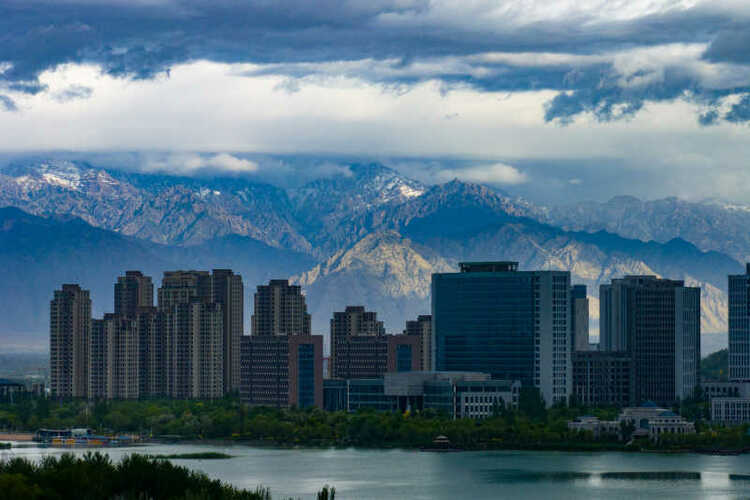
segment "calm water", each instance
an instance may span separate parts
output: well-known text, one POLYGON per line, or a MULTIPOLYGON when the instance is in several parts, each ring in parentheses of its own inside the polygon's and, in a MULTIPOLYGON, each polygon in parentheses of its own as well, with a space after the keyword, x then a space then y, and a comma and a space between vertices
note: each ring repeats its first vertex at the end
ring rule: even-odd
MULTIPOLYGON (((234 455, 230 460, 175 460, 175 462, 198 470, 242 488, 253 488, 260 484, 271 487, 274 498, 291 497, 309 498, 325 484, 334 485, 340 499, 479 499, 520 498, 524 500, 582 498, 675 498, 683 499, 706 498, 750 498, 750 480, 729 480, 728 473, 750 474, 750 456, 659 455, 655 454, 530 452, 494 452, 430 453, 397 450, 381 451, 347 449, 343 450, 287 450, 199 445, 160 445, 106 450, 115 460, 132 452, 163 454, 216 451, 234 455), (676 471, 701 473, 701 480, 660 480, 602 479, 600 472, 676 471)), ((0 457, 24 456, 36 459, 43 455, 63 453, 62 449, 16 448, 0 452, 0 457)))

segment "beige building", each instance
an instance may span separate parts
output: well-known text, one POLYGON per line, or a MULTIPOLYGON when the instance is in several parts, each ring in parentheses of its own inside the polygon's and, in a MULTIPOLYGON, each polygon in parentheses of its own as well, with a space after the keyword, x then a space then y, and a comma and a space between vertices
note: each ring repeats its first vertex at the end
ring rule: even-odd
POLYGON ((253 336, 267 336, 271 335, 280 336, 311 335, 311 318, 307 311, 306 302, 300 286, 289 285, 288 280, 271 280, 268 285, 258 285, 254 298, 254 311, 251 322, 253 336))
POLYGON ((56 290, 50 305, 50 386, 52 397, 58 398, 75 397, 87 397, 88 390, 89 340, 91 329, 91 301, 89 291, 81 289, 77 284, 64 284, 60 290, 56 290))
POLYGON ((432 370, 432 360, 431 356, 432 344, 432 315, 421 315, 414 321, 407 321, 403 334, 408 335, 420 337, 421 342, 420 347, 420 371, 428 371, 432 370))
POLYGON ((385 337, 385 331, 383 323, 377 319, 377 313, 373 311, 366 311, 364 306, 347 306, 344 311, 334 312, 330 324, 330 343, 331 351, 330 355, 329 368, 331 376, 335 378, 340 377, 341 370, 337 365, 337 354, 347 347, 349 342, 352 337, 385 337))

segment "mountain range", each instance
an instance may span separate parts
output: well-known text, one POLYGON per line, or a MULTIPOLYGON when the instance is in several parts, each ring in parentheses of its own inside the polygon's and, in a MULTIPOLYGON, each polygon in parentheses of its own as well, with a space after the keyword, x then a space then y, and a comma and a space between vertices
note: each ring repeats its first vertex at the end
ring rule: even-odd
POLYGON ((0 285, 0 335, 36 342, 46 342, 48 302, 54 289, 64 282, 78 282, 91 289, 96 315, 111 309, 113 281, 125 269, 141 269, 158 279, 166 269, 230 267, 243 275, 249 305, 255 286, 273 277, 288 277, 304 287, 315 331, 326 332, 331 313, 350 304, 361 304, 379 313, 389 331, 401 331, 404 321, 429 311, 430 274, 455 269, 460 260, 518 260, 522 269, 570 269, 574 282, 589 286, 593 331, 598 323, 598 285, 625 274, 656 274, 702 287, 703 333, 726 332, 726 274, 743 272, 740 263, 750 256, 750 208, 713 201, 698 203, 674 199, 647 201, 622 196, 605 203, 586 202, 560 207, 544 207, 487 186, 457 181, 427 186, 380 164, 352 164, 340 175, 319 179, 294 189, 284 189, 243 177, 185 177, 105 169, 83 162, 50 159, 18 161, 0 170, 0 265, 6 279, 0 285))

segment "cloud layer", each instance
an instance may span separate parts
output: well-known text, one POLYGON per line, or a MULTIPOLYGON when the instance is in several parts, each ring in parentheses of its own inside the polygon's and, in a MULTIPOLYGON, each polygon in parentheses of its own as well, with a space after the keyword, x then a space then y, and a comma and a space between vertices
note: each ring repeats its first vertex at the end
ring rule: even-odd
MULTIPOLYGON (((702 107, 696 117, 702 125, 748 122, 750 91, 750 6, 738 0, 711 2, 704 0, 522 0, 457 2, 441 0, 291 0, 239 2, 222 0, 8 0, 0 4, 0 77, 5 110, 15 110, 10 92, 37 93, 46 90, 40 74, 67 63, 96 64, 108 75, 135 80, 169 74, 173 66, 198 60, 253 64, 247 75, 285 75, 284 87, 293 92, 304 79, 355 78, 397 90, 427 80, 440 80, 447 90, 465 85, 479 90, 512 92, 550 90, 555 93, 544 105, 545 120, 566 125, 584 113, 604 122, 632 117, 647 103, 683 99, 702 107)), ((74 91, 60 98, 86 98, 85 92, 74 91)))

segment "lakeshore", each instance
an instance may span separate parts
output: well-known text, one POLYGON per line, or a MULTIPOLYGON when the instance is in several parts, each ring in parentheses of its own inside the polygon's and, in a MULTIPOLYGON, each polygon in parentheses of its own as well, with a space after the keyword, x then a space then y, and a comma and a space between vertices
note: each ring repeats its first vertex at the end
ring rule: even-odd
MULTIPOLYGON (((175 464, 206 473, 211 479, 219 479, 237 488, 253 490, 260 485, 270 488, 273 498, 312 498, 325 483, 334 486, 340 498, 371 499, 392 498, 450 500, 460 498, 517 498, 522 496, 527 499, 598 497, 615 498, 651 497, 683 499, 742 497, 750 490, 747 473, 750 468, 750 456, 715 456, 692 454, 597 452, 592 453, 539 451, 470 451, 458 453, 437 453, 398 449, 384 450, 352 448, 262 448, 239 445, 223 446, 187 444, 101 449, 115 461, 133 453, 156 455, 178 455, 216 453, 231 455, 229 459, 169 459, 175 464)), ((46 456, 59 456, 71 450, 27 447, 0 452, 2 458, 23 456, 33 460, 46 456)), ((71 452, 80 456, 88 451, 80 448, 71 452)))

